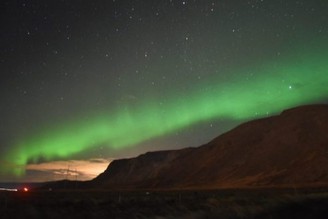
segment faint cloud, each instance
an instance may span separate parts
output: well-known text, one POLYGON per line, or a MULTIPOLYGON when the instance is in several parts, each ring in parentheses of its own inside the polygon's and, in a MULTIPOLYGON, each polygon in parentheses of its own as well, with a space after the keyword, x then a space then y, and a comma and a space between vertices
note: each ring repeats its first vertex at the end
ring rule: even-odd
POLYGON ((99 158, 95 158, 97 159, 90 159, 89 162, 94 163, 107 163, 107 165, 109 161, 105 159, 99 158))
MULTIPOLYGON (((31 173, 34 171, 42 172, 48 177, 47 181, 56 180, 66 179, 73 180, 89 180, 94 178, 104 171, 105 171, 111 161, 111 160, 96 158, 86 160, 77 160, 59 161, 55 161, 47 162, 36 164, 29 164, 26 166, 26 170, 31 173)), ((33 181, 44 181, 44 177, 41 177, 39 173, 33 181)), ((30 178, 34 176, 29 176, 30 178)))

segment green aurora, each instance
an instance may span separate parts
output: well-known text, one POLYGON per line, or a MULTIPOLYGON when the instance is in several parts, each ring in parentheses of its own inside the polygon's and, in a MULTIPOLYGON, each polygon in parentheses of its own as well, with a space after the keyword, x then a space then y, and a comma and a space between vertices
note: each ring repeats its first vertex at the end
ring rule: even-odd
POLYGON ((101 144, 116 149, 135 145, 144 141, 169 134, 177 130, 183 129, 204 121, 214 120, 219 118, 247 120, 277 113, 284 109, 294 106, 322 100, 328 97, 328 49, 321 48, 313 52, 299 50, 286 57, 270 61, 257 65, 240 68, 231 74, 236 76, 230 78, 228 82, 213 81, 206 84, 195 86, 195 91, 186 96, 174 94, 166 104, 160 105, 152 98, 132 107, 127 105, 124 110, 103 112, 97 114, 86 119, 82 118, 69 122, 65 122, 57 127, 40 131, 34 135, 17 140, 8 153, 2 156, 12 164, 2 169, 7 173, 19 176, 24 174, 26 164, 31 161, 37 161, 40 156, 49 161, 56 158, 67 158, 71 155, 101 144), (254 76, 247 81, 237 75, 253 72, 254 76))

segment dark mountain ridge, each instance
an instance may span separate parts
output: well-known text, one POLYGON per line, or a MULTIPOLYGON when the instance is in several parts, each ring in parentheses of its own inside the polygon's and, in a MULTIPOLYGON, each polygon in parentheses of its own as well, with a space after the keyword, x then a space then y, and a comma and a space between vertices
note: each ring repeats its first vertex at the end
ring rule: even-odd
POLYGON ((308 105, 294 108, 284 111, 279 115, 247 122, 216 138, 206 144, 196 148, 189 148, 178 150, 149 152, 135 158, 116 160, 111 163, 106 170, 90 183, 95 187, 113 189, 135 189, 146 188, 150 189, 185 188, 223 188, 246 187, 292 187, 328 185, 328 105, 308 105))

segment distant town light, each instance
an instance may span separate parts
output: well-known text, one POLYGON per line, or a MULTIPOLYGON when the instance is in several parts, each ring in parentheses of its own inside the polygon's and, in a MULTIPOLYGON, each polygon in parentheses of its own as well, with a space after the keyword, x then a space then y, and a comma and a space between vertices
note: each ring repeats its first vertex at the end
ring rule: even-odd
POLYGON ((12 191, 17 192, 19 190, 15 189, 3 188, 0 188, 0 191, 12 191))

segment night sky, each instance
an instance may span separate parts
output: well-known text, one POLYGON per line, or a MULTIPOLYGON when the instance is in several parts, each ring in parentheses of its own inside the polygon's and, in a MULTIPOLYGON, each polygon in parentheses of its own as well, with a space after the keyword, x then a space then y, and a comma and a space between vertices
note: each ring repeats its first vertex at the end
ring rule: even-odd
POLYGON ((1 28, 0 39, 0 68, 1 72, 0 89, 0 181, 37 181, 56 180, 65 178, 82 180, 94 177, 105 169, 112 159, 135 156, 146 151, 173 149, 200 145, 243 122, 276 114, 287 108, 314 103, 328 103, 328 0, 219 0, 215 1, 201 0, 88 0, 77 1, 59 0, 34 0, 18 1, 5 0, 0 3, 1 28))

